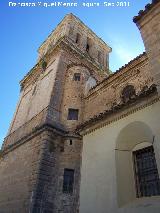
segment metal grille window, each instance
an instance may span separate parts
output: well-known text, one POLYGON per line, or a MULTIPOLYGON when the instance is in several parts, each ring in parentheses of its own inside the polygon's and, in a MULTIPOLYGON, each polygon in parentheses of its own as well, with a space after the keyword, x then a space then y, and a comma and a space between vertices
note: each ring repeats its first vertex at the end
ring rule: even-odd
POLYGON ((74 177, 74 170, 72 169, 64 169, 64 173, 63 186, 63 193, 72 193, 73 191, 74 177))
POLYGON ((78 120, 78 114, 79 110, 78 109, 74 109, 70 108, 68 110, 68 120, 78 120))
POLYGON ((80 73, 75 73, 73 79, 75 81, 80 81, 80 73))
POLYGON ((157 168, 155 156, 153 146, 151 146, 146 148, 133 152, 135 168, 136 187, 137 193, 137 197, 144 197, 151 196, 160 195, 160 182, 157 168))

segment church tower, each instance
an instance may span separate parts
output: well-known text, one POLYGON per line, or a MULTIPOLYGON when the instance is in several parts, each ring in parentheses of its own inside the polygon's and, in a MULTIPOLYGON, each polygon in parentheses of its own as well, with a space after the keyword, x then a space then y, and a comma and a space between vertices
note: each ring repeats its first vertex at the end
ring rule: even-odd
POLYGON ((1 212, 10 213, 29 212, 65 213, 78 212, 79 192, 80 173, 82 140, 80 136, 76 134, 74 130, 78 124, 83 121, 84 98, 90 88, 94 86, 109 75, 109 55, 111 48, 103 41, 73 14, 68 14, 50 35, 40 47, 38 51, 39 55, 37 64, 30 70, 20 83, 21 87, 20 98, 8 133, 4 141, 0 155, 0 208, 1 212))

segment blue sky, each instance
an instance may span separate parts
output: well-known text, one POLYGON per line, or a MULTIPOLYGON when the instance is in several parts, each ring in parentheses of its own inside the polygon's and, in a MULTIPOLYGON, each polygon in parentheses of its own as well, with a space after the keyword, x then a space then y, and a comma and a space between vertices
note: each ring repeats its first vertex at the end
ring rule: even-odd
MULTIPOLYGON (((52 8, 38 7, 8 7, 9 1, 7 0, 0 0, 0 25, 1 29, 0 38, 0 48, 1 46, 0 57, 1 72, 0 85, 0 146, 7 132, 18 100, 20 87, 19 86, 19 82, 28 71, 33 67, 36 62, 37 56, 37 49, 66 14, 72 12, 77 16, 87 25, 113 49, 110 58, 110 68, 113 72, 144 51, 143 43, 138 29, 132 20, 133 16, 137 15, 139 10, 144 9, 144 6, 151 1, 149 0, 130 0, 130 7, 124 7, 85 7, 79 6, 75 8, 71 7, 56 7, 52 8)), ((101 0, 94 1, 80 0, 68 0, 68 2, 77 2, 79 5, 83 2, 104 2, 101 0)), ((40 2, 35 0, 26 0, 22 1, 14 0, 11 2, 40 2)), ((43 2, 54 2, 55 0, 42 1, 43 2)), ((105 2, 114 2, 118 2, 114 0, 109 0, 105 2)))

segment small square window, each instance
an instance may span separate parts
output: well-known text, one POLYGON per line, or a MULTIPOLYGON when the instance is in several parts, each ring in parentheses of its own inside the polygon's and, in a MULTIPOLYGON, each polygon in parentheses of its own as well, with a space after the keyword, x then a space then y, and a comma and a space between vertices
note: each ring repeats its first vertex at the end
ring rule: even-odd
POLYGON ((70 108, 68 110, 68 120, 78 120, 78 114, 79 110, 78 109, 74 109, 70 108))
POLYGON ((80 81, 80 73, 75 73, 74 76, 73 80, 76 81, 80 81))
POLYGON ((64 169, 63 185, 63 193, 73 193, 73 189, 74 179, 74 170, 72 169, 64 169))

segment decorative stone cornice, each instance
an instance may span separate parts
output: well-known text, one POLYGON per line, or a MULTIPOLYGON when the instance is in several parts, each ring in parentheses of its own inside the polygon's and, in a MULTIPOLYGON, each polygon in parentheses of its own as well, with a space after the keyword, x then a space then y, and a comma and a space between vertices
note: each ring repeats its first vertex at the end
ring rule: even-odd
POLYGON ((160 4, 160 0, 152 0, 152 2, 153 3, 149 4, 146 5, 144 10, 140 10, 138 14, 138 16, 136 16, 133 18, 133 22, 136 23, 150 11, 151 11, 154 6, 155 8, 155 4, 156 6, 159 2, 160 4))
POLYGON ((64 130, 60 129, 55 126, 50 124, 51 123, 44 123, 44 124, 37 126, 30 132, 21 138, 17 141, 12 144, 5 147, 4 149, 0 150, 0 157, 2 157, 9 152, 21 145, 35 137, 45 131, 49 131, 59 136, 63 136, 63 137, 68 134, 68 132, 64 130))
POLYGON ((54 125, 49 123, 44 123, 44 124, 37 126, 36 127, 32 129, 33 130, 21 138, 17 141, 1 150, 0 151, 0 158, 7 154, 9 152, 21 145, 25 143, 35 137, 42 133, 42 132, 47 131, 54 133, 54 135, 60 136, 64 138, 69 138, 82 139, 80 135, 61 129, 54 125))
POLYGON ((139 94, 129 100, 125 103, 121 103, 113 106, 111 109, 101 113, 95 116, 76 127, 76 132, 81 134, 84 135, 88 134, 93 131, 109 124, 116 121, 121 119, 127 116, 152 104, 160 100, 160 98, 157 94, 157 89, 155 85, 152 85, 150 88, 146 89, 139 94))

